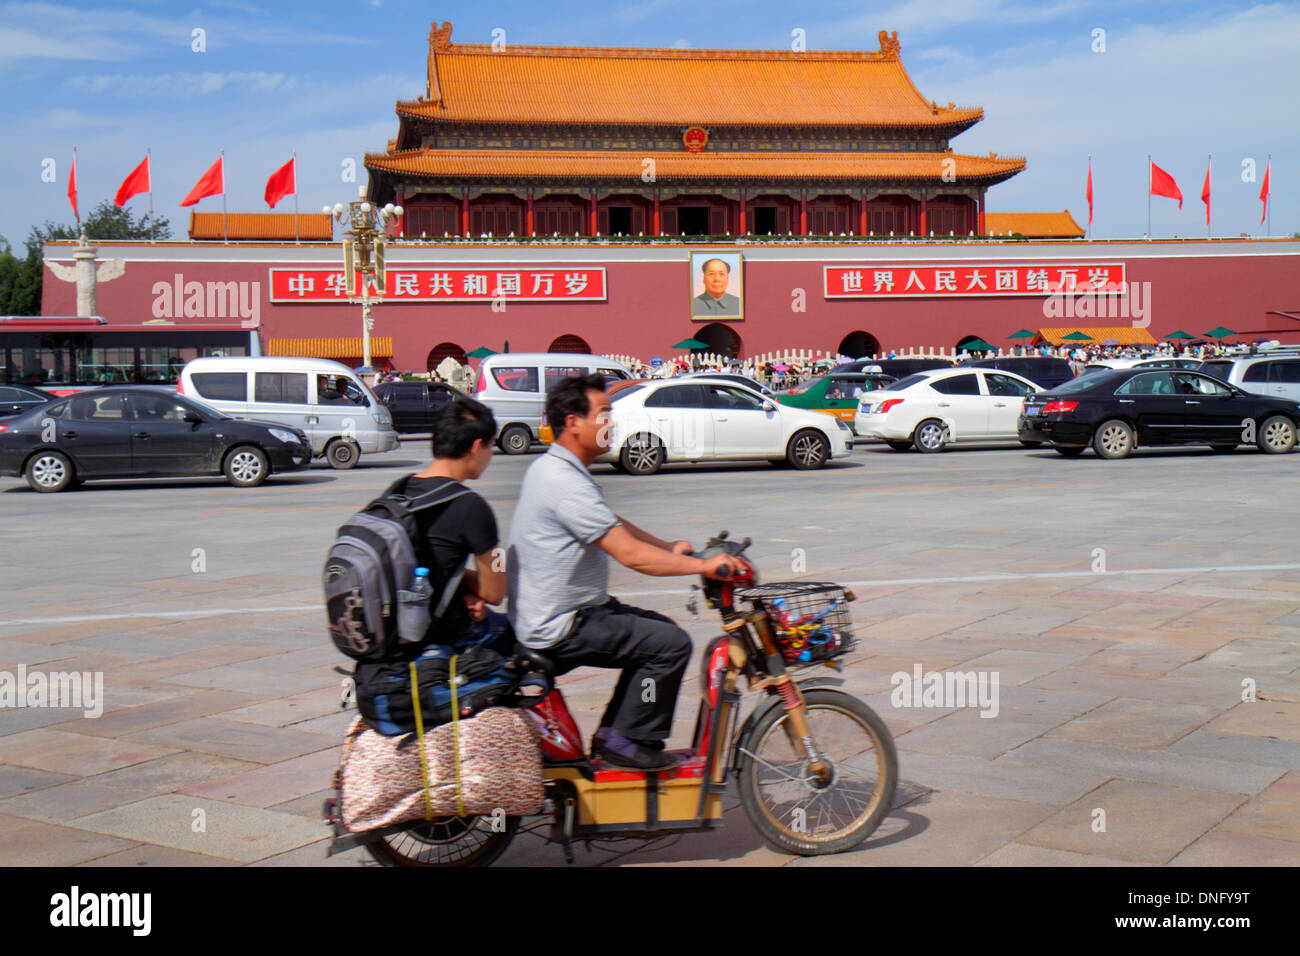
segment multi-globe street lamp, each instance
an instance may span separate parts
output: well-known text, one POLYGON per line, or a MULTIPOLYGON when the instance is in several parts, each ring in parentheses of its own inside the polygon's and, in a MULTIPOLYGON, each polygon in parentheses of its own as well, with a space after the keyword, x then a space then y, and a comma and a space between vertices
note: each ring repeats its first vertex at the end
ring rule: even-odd
POLYGON ((363 366, 373 370, 371 352, 371 333, 373 329, 372 304, 381 300, 386 291, 385 270, 386 231, 390 222, 402 217, 404 209, 391 203, 378 208, 366 199, 366 187, 359 188, 359 198, 345 205, 341 203, 323 207, 323 212, 341 224, 349 225, 343 236, 344 288, 349 302, 363 306, 363 366), (357 288, 357 273, 360 273, 360 294, 357 288))

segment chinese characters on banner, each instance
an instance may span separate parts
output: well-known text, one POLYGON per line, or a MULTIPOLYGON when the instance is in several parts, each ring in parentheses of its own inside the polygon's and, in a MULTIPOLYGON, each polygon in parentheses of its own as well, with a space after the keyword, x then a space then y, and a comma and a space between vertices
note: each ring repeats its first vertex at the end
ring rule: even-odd
POLYGON ((1046 263, 1012 264, 1000 263, 884 263, 824 267, 824 294, 828 298, 979 297, 1042 296, 1056 294, 1125 294, 1125 263, 1046 263))
MULTIPOLYGON (((568 300, 601 301, 606 300, 606 277, 604 268, 509 269, 495 268, 418 268, 402 269, 390 267, 386 270, 387 289, 382 301, 386 303, 405 301, 491 301, 498 298, 519 301, 559 301, 568 300)), ((342 269, 294 269, 272 268, 270 272, 270 301, 275 302, 300 302, 347 301, 342 269)), ((371 295, 377 295, 371 282, 371 295)), ((356 284, 360 292, 360 274, 356 284)))

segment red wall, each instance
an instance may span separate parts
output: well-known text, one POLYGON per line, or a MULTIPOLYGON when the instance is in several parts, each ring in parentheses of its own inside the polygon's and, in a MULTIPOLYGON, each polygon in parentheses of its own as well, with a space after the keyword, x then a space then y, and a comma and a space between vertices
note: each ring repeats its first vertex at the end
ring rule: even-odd
MULTIPOLYGON (((375 335, 394 338, 396 367, 423 371, 428 350, 440 342, 455 342, 467 350, 484 345, 497 349, 508 339, 511 351, 542 351, 560 334, 580 335, 598 353, 668 356, 671 344, 696 333, 704 324, 689 319, 689 271, 684 250, 679 261, 613 262, 602 249, 565 249, 564 256, 607 268, 609 300, 599 303, 514 303, 495 313, 488 303, 392 303, 375 307, 375 335)), ((844 336, 858 329, 874 335, 884 348, 953 347, 963 336, 976 335, 995 345, 1012 345, 1007 336, 1021 328, 1126 325, 1129 319, 1046 319, 1041 298, 829 300, 823 296, 822 265, 854 262, 843 247, 835 247, 826 259, 781 262, 747 257, 744 268, 745 318, 731 324, 742 339, 742 356, 785 348, 834 350, 844 336)), ((1292 342, 1300 341, 1300 322, 1266 314, 1269 310, 1300 311, 1300 244, 1291 243, 1268 255, 1198 254, 1194 256, 1126 257, 1107 252, 1103 243, 1087 251, 1098 261, 1126 260, 1128 282, 1150 282, 1149 331, 1158 338, 1177 328, 1198 335, 1218 325, 1292 342)), ((101 259, 120 254, 128 259, 125 276, 98 287, 98 310, 113 326, 153 320, 154 284, 182 273, 186 281, 243 281, 260 283, 259 308, 263 343, 272 338, 360 337, 360 306, 338 304, 270 304, 268 266, 311 264, 288 246, 278 261, 197 261, 195 255, 239 257, 238 248, 182 246, 169 261, 168 246, 121 246, 100 249, 101 259)), ((43 314, 75 315, 75 287, 45 272, 43 314)), ((1057 261, 1086 262, 1088 258, 1069 251, 1019 246, 1025 257, 1051 257, 1057 261)), ((46 257, 70 261, 70 247, 48 246, 46 257)), ((215 323, 221 318, 173 318, 177 325, 215 323)), ((978 261, 1009 260, 1005 246, 978 261)), ((390 256, 390 266, 430 264, 390 256)), ((539 250, 538 258, 555 255, 556 250, 539 250)), ((881 257, 880 247, 871 247, 867 255, 881 257)))

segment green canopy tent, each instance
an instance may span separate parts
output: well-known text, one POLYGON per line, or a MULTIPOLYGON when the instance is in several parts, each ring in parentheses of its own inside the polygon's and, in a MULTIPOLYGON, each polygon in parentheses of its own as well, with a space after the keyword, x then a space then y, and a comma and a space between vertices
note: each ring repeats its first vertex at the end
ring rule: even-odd
POLYGON ((1026 329, 1022 329, 1008 336, 1009 339, 1038 338, 1038 333, 1026 329))
POLYGON ((1172 339, 1189 340, 1195 337, 1181 330, 1177 330, 1163 337, 1166 339, 1172 339))
POLYGON ((994 351, 994 347, 985 342, 981 339, 976 339, 957 346, 957 350, 962 351, 979 352, 994 351))
POLYGON ((466 354, 468 358, 482 359, 498 353, 493 350, 486 347, 479 347, 466 354))
POLYGON ((1087 341, 1095 341, 1093 338, 1080 331, 1076 331, 1061 337, 1063 341, 1074 341, 1078 342, 1087 341))
POLYGON ((677 349, 700 350, 709 348, 709 345, 694 338, 689 338, 675 344, 670 348, 677 349))
POLYGON ((1207 337, 1214 338, 1222 340, 1225 337, 1238 334, 1236 331, 1220 326, 1208 332, 1204 333, 1207 337))

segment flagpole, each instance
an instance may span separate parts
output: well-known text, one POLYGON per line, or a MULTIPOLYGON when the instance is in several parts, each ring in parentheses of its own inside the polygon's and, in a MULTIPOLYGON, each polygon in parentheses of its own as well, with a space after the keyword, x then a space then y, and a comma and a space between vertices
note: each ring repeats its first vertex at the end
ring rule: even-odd
POLYGON ((226 192, 224 178, 224 147, 220 152, 222 163, 222 188, 223 210, 223 241, 228 244, 228 230, 227 209, 226 192))
MULTIPOLYGON (((1087 234, 1087 238, 1090 242, 1091 237, 1092 221, 1092 196, 1088 196, 1089 202, 1089 220, 1087 234)), ((1089 178, 1088 182, 1090 193, 1092 188, 1091 175, 1091 153, 1088 156, 1088 166, 1089 178)))
MULTIPOLYGON (((77 224, 79 233, 80 231, 79 203, 76 201, 79 194, 79 186, 74 182, 73 198, 74 206, 74 214, 77 224)), ((73 150, 73 172, 75 177, 75 164, 77 148, 74 143, 73 150)))
MULTIPOLYGON (((1212 228, 1211 224, 1212 210, 1212 187, 1209 196, 1206 201, 1207 207, 1207 238, 1212 238, 1212 228)), ((1210 185, 1209 181, 1211 177, 1212 161, 1212 154, 1207 154, 1207 185, 1210 185)))
POLYGON ((298 202, 298 198, 296 178, 296 148, 292 152, 294 179, 294 203, 295 209, 294 213, 295 233, 295 244, 299 244, 300 240, 299 235, 298 202))
MULTIPOLYGON (((1271 237, 1271 203, 1267 203, 1267 197, 1271 196, 1271 178, 1269 184, 1269 191, 1266 195, 1266 237, 1271 237)), ((1266 167, 1266 175, 1271 167, 1271 152, 1267 154, 1266 167)))
POLYGON ((151 147, 146 147, 146 158, 148 165, 150 186, 149 195, 149 215, 152 219, 153 214, 152 195, 152 170, 150 157, 151 147))
POLYGON ((1151 234, 1151 196, 1152 180, 1151 157, 1148 153, 1148 225, 1146 237, 1150 242, 1151 234))

